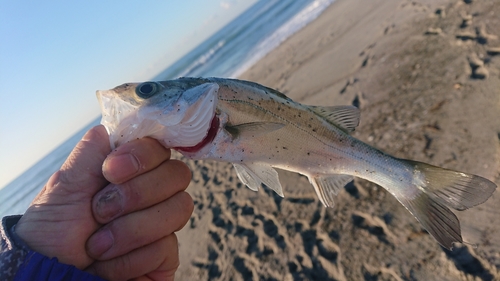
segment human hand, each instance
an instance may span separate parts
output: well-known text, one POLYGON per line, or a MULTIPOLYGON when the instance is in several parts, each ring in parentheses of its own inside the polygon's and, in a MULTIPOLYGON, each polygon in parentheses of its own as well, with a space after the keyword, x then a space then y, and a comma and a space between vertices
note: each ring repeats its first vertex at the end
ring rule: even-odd
POLYGON ((110 153, 109 138, 103 126, 97 126, 90 130, 77 145, 60 170, 53 175, 28 209, 16 226, 16 232, 33 250, 49 257, 57 257, 61 263, 71 264, 106 279, 115 280, 136 278, 142 280, 173 280, 175 271, 178 266, 178 247, 175 232, 184 226, 193 210, 192 198, 184 191, 190 180, 190 171, 182 162, 170 159, 170 150, 166 149, 153 139, 145 138, 125 144, 110 153))

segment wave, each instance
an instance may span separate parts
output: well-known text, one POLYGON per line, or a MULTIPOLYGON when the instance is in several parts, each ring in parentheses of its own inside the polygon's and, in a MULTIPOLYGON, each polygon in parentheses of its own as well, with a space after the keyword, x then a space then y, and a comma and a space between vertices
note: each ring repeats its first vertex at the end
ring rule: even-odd
POLYGON ((180 77, 187 76, 188 76, 198 68, 202 66, 210 60, 225 44, 225 40, 220 40, 217 44, 202 55, 195 61, 190 65, 179 75, 180 77))
POLYGON ((277 47, 292 35, 301 29, 320 15, 328 6, 332 4, 335 0, 316 0, 307 6, 293 17, 286 22, 273 33, 271 35, 264 39, 250 51, 248 58, 229 76, 232 77, 238 77, 251 67, 271 51, 277 47))

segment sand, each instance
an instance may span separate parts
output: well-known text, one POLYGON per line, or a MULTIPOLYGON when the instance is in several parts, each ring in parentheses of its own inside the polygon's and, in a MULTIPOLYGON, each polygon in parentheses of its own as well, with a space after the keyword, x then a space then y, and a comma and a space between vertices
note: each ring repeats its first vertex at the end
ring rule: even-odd
MULTIPOLYGON (((319 18, 294 35, 240 77, 254 81, 279 90, 298 102, 314 105, 355 105, 361 108, 361 124, 352 135, 396 157, 407 158, 483 176, 500 184, 500 4, 495 0, 469 1, 336 0, 319 18)), ((457 214, 461 220, 464 239, 472 245, 459 245, 452 251, 444 250, 388 192, 372 183, 357 179, 340 192, 334 208, 324 208, 305 177, 285 171, 279 171, 286 198, 281 198, 268 188, 254 192, 241 185, 230 163, 204 161, 187 161, 193 171, 193 181, 188 190, 195 202, 195 211, 189 223, 179 234, 181 264, 176 276, 178 280, 500 280, 500 196, 497 191, 485 204, 457 214)))

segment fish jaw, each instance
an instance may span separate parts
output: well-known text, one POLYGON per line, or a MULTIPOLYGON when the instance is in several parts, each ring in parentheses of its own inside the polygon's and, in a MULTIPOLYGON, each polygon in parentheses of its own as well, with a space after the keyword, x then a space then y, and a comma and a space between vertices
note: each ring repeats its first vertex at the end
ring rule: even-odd
POLYGON ((101 107, 102 115, 101 123, 106 127, 110 138, 111 147, 113 148, 132 140, 144 137, 151 137, 159 140, 166 148, 183 147, 192 147, 202 142, 207 135, 211 126, 211 122, 214 118, 217 101, 218 84, 213 83, 206 83, 185 91, 185 97, 181 96, 176 102, 167 106, 163 105, 133 102, 123 97, 127 96, 114 89, 105 91, 97 91, 97 96, 101 107))
POLYGON ((96 93, 101 109, 102 114, 101 123, 107 130, 110 140, 111 148, 113 149, 118 146, 131 140, 134 139, 136 131, 140 124, 136 121, 137 117, 138 105, 134 105, 125 101, 118 97, 116 92, 113 90, 98 90, 96 93))

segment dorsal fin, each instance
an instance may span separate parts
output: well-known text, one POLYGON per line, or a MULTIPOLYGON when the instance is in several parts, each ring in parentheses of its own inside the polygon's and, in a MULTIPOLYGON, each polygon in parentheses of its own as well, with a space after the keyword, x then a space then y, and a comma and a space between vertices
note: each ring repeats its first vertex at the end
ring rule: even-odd
POLYGON ((360 113, 359 108, 352 106, 330 106, 326 107, 320 106, 308 106, 312 111, 318 115, 324 118, 331 123, 344 130, 347 132, 352 132, 359 125, 360 113))

